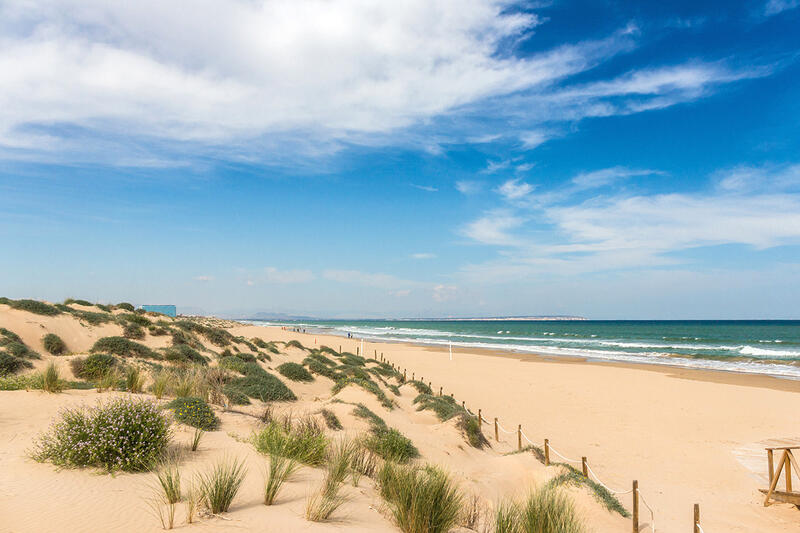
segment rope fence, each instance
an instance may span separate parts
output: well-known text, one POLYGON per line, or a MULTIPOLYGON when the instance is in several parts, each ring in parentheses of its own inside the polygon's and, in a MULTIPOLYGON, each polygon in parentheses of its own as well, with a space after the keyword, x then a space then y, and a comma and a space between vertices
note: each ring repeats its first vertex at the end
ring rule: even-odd
MULTIPOLYGON (((655 516, 655 511, 640 492, 637 479, 632 482, 632 488, 627 490, 614 490, 601 480, 591 467, 586 457, 579 459, 572 459, 564 455, 550 445, 549 439, 544 439, 544 451, 545 466, 550 466, 550 456, 551 452, 567 463, 581 464, 584 478, 591 479, 613 495, 618 496, 632 494, 632 533, 637 533, 641 531, 639 523, 639 501, 646 507, 650 515, 650 522, 643 527, 651 529, 652 533, 656 533, 655 516)), ((500 442, 499 433, 510 435, 516 433, 518 437, 518 450, 522 450, 522 438, 531 446, 537 446, 535 442, 528 437, 519 424, 516 431, 509 430, 502 426, 496 416, 492 422, 484 417, 480 408, 477 414, 471 411, 462 400, 461 406, 469 415, 478 419, 482 424, 493 425, 495 433, 495 440, 500 442)), ((705 533, 700 523, 699 504, 694 504, 694 520, 693 533, 705 533)), ((439 387, 439 396, 443 395, 443 387, 439 387)), ((388 361, 381 352, 381 361, 388 361)), ((405 368, 403 374, 405 379, 406 372, 405 368)), ((432 387, 431 381, 427 386, 432 387)), ((413 380, 416 373, 412 373, 413 380)))

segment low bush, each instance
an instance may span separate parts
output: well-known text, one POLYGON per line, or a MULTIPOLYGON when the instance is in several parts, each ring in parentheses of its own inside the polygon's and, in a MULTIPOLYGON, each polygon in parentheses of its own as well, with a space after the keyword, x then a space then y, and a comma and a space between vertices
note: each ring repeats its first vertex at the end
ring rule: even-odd
POLYGON ((117 360, 112 355, 96 353, 98 354, 92 354, 85 358, 76 358, 70 361, 70 364, 74 375, 78 378, 93 381, 101 379, 110 370, 117 365, 117 360))
POLYGON ((162 456, 170 439, 169 422, 155 403, 131 398, 119 398, 93 408, 71 408, 64 410, 48 430, 37 439, 32 456, 35 460, 65 467, 80 467, 93 466, 110 470, 139 471, 151 469, 162 456))
POLYGON ((94 353, 108 353, 124 357, 159 358, 158 354, 154 352, 146 346, 132 341, 123 337, 104 337, 95 342, 90 351, 94 353))
POLYGON ((348 353, 341 356, 341 363, 345 365, 358 366, 362 367, 366 365, 366 359, 363 357, 348 353))
POLYGON ((337 431, 343 429, 343 426, 341 422, 334 412, 328 409, 323 408, 320 412, 328 428, 337 431))
POLYGON ((68 307, 63 310, 73 315, 76 318, 91 325, 98 325, 106 323, 114 322, 115 320, 112 314, 108 313, 102 313, 86 311, 68 307))
POLYGON ((3 376, 2 369, 2 362, 4 354, 0 353, 0 391, 42 389, 42 375, 39 373, 33 373, 25 375, 9 376, 3 376))
POLYGON ((167 349, 164 353, 164 359, 171 362, 178 363, 194 363, 206 366, 208 362, 207 358, 202 355, 196 350, 185 344, 179 344, 167 349))
POLYGON ((134 339, 139 340, 145 338, 145 333, 144 329, 140 326, 136 324, 129 323, 125 323, 123 327, 123 331, 122 335, 127 339, 134 339))
POLYGON ((423 393, 418 395, 412 403, 417 404, 417 410, 430 410, 434 411, 438 418, 442 421, 448 420, 459 414, 466 414, 465 409, 460 406, 451 396, 442 395, 438 396, 423 393))
POLYGON ((167 404, 167 408, 173 410, 175 417, 178 421, 187 425, 207 431, 211 431, 217 428, 219 421, 214 412, 208 404, 200 398, 192 397, 179 397, 167 404))
POLYGON ((489 443, 482 431, 481 424, 476 417, 463 413, 459 415, 459 420, 457 426, 462 432, 470 445, 475 448, 481 449, 485 446, 489 445, 489 443))
POLYGON ((355 416, 367 420, 373 428, 389 428, 385 422, 380 416, 376 414, 364 405, 364 404, 358 403, 352 413, 355 416))
POLYGON ((321 362, 315 359, 305 358, 302 363, 306 365, 311 373, 321 375, 335 381, 344 377, 321 362))
POLYGON ((84 306, 91 306, 95 305, 88 301, 80 299, 67 298, 64 302, 64 305, 76 304, 84 306))
POLYGON ((313 381, 313 376, 300 364, 292 362, 287 362, 278 366, 277 369, 280 374, 289 379, 294 381, 307 382, 313 381))
POLYGON ((66 345, 62 339, 57 335, 53 333, 49 333, 44 336, 42 340, 45 350, 49 353, 53 355, 63 355, 66 351, 66 345))
POLYGON ((336 367, 337 363, 333 360, 327 357, 319 352, 312 352, 307 356, 306 360, 315 360, 329 367, 336 367))
POLYGON ((421 381, 417 380, 411 380, 406 383, 411 385, 416 389, 419 394, 433 395, 433 391, 429 385, 421 381))
POLYGON ((297 348, 302 350, 309 351, 309 349, 302 345, 299 341, 295 340, 291 340, 291 341, 285 343, 285 348, 297 348))
POLYGON ((320 427, 312 423, 305 423, 290 425, 283 424, 275 420, 271 420, 261 429, 253 435, 252 441, 255 448, 261 453, 269 455, 277 455, 295 460, 301 463, 313 466, 321 465, 325 462, 328 445, 328 440, 320 427))
POLYGON ((211 471, 200 475, 199 480, 203 499, 211 513, 216 514, 228 511, 246 476, 244 461, 230 460, 223 460, 215 465, 211 471))
POLYGON ((372 433, 364 441, 364 446, 371 451, 380 457, 388 461, 394 461, 398 463, 406 463, 411 459, 419 456, 419 452, 411 440, 394 428, 385 428, 373 427, 372 433))
POLYGON ((116 308, 133 312, 135 311, 135 307, 131 304, 127 302, 122 302, 120 303, 119 303, 115 306, 116 308))
POLYGON ((29 361, 16 357, 2 351, 0 351, 0 376, 4 376, 17 373, 24 368, 31 368, 34 366, 29 361))
POLYGON ((334 395, 350 384, 358 385, 376 396, 380 402, 382 406, 388 409, 393 409, 394 403, 386 395, 375 382, 367 379, 348 377, 350 378, 341 379, 333 386, 332 391, 334 395))
POLYGON ((557 476, 549 480, 545 487, 554 489, 562 485, 586 485, 592 492, 596 500, 611 512, 615 512, 626 518, 631 515, 615 495, 604 486, 589 478, 583 476, 581 472, 571 465, 564 463, 554 463, 564 468, 564 472, 557 476))
POLYGON ((220 347, 224 347, 230 345, 234 337, 227 331, 219 328, 204 327, 200 332, 213 344, 220 347))
POLYGON ((139 314, 133 313, 127 313, 116 316, 118 320, 132 323, 141 326, 146 327, 152 324, 151 320, 145 316, 139 314))
POLYGON ((423 468, 398 466, 388 461, 378 474, 378 482, 381 495, 388 505, 397 526, 403 533, 444 533, 456 526, 460 516, 463 503, 463 496, 447 473, 438 468, 430 466, 423 468))
POLYGON ((165 336, 170 334, 170 329, 160 326, 150 325, 152 326, 148 326, 148 333, 152 336, 165 336))
POLYGON ((15 309, 46 316, 54 316, 62 313, 61 311, 55 306, 39 301, 27 299, 22 299, 20 300, 9 300, 8 305, 15 309))
POLYGON ((275 401, 295 401, 297 398, 293 392, 277 377, 267 372, 256 363, 245 364, 244 370, 245 372, 245 377, 233 378, 226 386, 226 390, 233 392, 237 392, 251 398, 257 399, 264 402, 275 401))

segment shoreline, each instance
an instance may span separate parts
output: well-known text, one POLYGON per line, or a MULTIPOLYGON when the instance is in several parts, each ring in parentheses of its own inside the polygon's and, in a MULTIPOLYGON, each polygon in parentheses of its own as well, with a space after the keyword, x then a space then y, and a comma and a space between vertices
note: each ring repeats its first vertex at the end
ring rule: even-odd
MULTIPOLYGON (((690 531, 692 505, 700 502, 707 530, 743 533, 753 531, 797 531, 797 509, 784 503, 763 507, 763 496, 758 489, 768 486, 765 446, 800 444, 795 406, 800 402, 800 381, 759 375, 625 363, 588 361, 578 357, 550 357, 496 350, 457 350, 450 361, 447 346, 422 345, 403 342, 364 342, 365 357, 382 354, 409 377, 431 382, 435 393, 442 391, 489 421, 495 418, 513 434, 519 426, 530 440, 540 446, 548 438, 552 449, 571 458, 587 457, 593 471, 613 490, 630 490, 631 480, 638 480, 642 496, 655 509, 660 531, 690 531)), ((275 326, 244 324, 233 329, 232 334, 285 341, 296 340, 311 348, 326 345, 355 353, 362 340, 310 332, 298 333, 275 326)), ((517 445, 517 436, 500 434, 499 446, 517 445)), ((484 432, 494 445, 494 431, 491 423, 484 424, 484 432)))
MULTIPOLYGON (((534 362, 595 365, 655 372, 675 378, 753 387, 792 392, 800 392, 800 378, 762 373, 747 372, 725 369, 696 368, 666 363, 618 361, 597 359, 574 355, 558 355, 529 353, 511 349, 468 347, 460 347, 453 353, 469 354, 516 359, 521 361, 534 362)), ((369 339, 365 337, 363 342, 373 344, 404 345, 435 352, 449 353, 449 348, 442 345, 396 339, 369 339)), ((309 332, 296 332, 300 335, 322 337, 346 341, 360 342, 361 337, 348 338, 344 336, 326 332, 317 326, 306 327, 309 332)), ((249 327, 262 327, 282 331, 280 325, 267 325, 236 321, 236 323, 249 327)))

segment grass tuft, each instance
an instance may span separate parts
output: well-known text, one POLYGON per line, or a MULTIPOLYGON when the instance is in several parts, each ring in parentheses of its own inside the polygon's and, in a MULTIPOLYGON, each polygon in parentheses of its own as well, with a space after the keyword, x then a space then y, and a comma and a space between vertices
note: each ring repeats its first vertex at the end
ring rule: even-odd
POLYGON ((296 424, 291 424, 291 419, 283 422, 271 419, 265 426, 253 435, 252 442, 258 452, 268 455, 279 455, 312 466, 319 466, 325 462, 329 442, 322 429, 313 419, 307 419, 296 424))
POLYGON ((232 460, 223 460, 214 465, 210 472, 200 474, 199 479, 203 500, 212 514, 217 514, 228 511, 246 476, 244 461, 232 460))
POLYGON ((136 357, 156 359, 160 357, 147 346, 132 341, 123 337, 115 336, 117 337, 104 337, 95 342, 90 351, 93 353, 108 353, 124 357, 136 357))
POLYGON ((495 517, 495 531, 499 533, 581 533, 586 530, 577 515, 571 500, 558 489, 550 485, 546 485, 533 490, 523 503, 503 503, 499 505, 495 517))
POLYGON ((264 492, 264 505, 268 506, 273 504, 284 482, 290 479, 291 477, 300 467, 299 463, 292 459, 276 454, 270 454, 268 467, 265 473, 264 492))
POLYGON ((343 426, 341 422, 334 412, 328 409, 323 408, 320 412, 328 428, 337 431, 343 429, 343 426))
POLYGON ((387 503, 392 513, 395 522, 399 529, 405 533, 446 533, 458 523, 463 503, 463 496, 447 473, 437 467, 429 466, 424 468, 398 466, 388 461, 377 476, 381 495, 387 503))

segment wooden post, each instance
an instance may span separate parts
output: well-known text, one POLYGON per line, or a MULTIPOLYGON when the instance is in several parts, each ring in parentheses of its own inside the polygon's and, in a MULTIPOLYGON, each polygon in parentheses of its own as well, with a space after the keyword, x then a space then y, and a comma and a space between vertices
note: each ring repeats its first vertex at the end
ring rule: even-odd
POLYGON ((582 471, 584 478, 588 478, 587 458, 584 455, 581 460, 582 460, 582 471))
POLYGON ((700 521, 700 509, 699 504, 694 504, 694 522, 693 533, 700 533, 700 529, 699 529, 698 525, 700 521))
POLYGON ((406 369, 404 369, 403 376, 403 381, 406 381, 406 369))
POLYGON ((633 533, 639 533, 639 505, 638 484, 638 480, 633 480, 632 485, 632 529, 633 533))
POLYGON ((341 356, 342 352, 342 347, 343 346, 339 345, 339 353, 341 356))
POLYGON ((443 387, 440 386, 439 395, 440 396, 442 396, 442 391, 443 387))
POLYGON ((479 424, 481 427, 483 422, 482 413, 481 409, 478 409, 478 418, 479 424))
POLYGON ((774 475, 773 454, 773 450, 769 449, 767 450, 768 462, 768 477, 769 483, 771 483, 774 475))
POLYGON ((498 422, 498 420, 496 416, 494 419, 494 426, 495 438, 498 443, 499 441, 498 422))
POLYGON ((464 408, 465 410, 465 401, 462 400, 461 405, 463 410, 464 408))
POLYGON ((785 455, 784 466, 785 474, 786 492, 792 492, 791 464, 790 459, 790 453, 791 453, 788 449, 785 455))
POLYGON ((375 348, 374 353, 374 358, 377 358, 377 351, 375 348))
POLYGON ((415 374, 416 373, 412 372, 412 381, 416 380, 415 379, 415 374))
POLYGON ((432 388, 432 381, 430 381, 428 382, 429 388, 432 388))
POLYGON ((549 466, 550 464, 550 454, 549 439, 544 439, 544 448, 545 462, 545 466, 549 466))
POLYGON ((518 425, 518 450, 521 450, 522 448, 522 436, 521 425, 522 424, 518 425))

